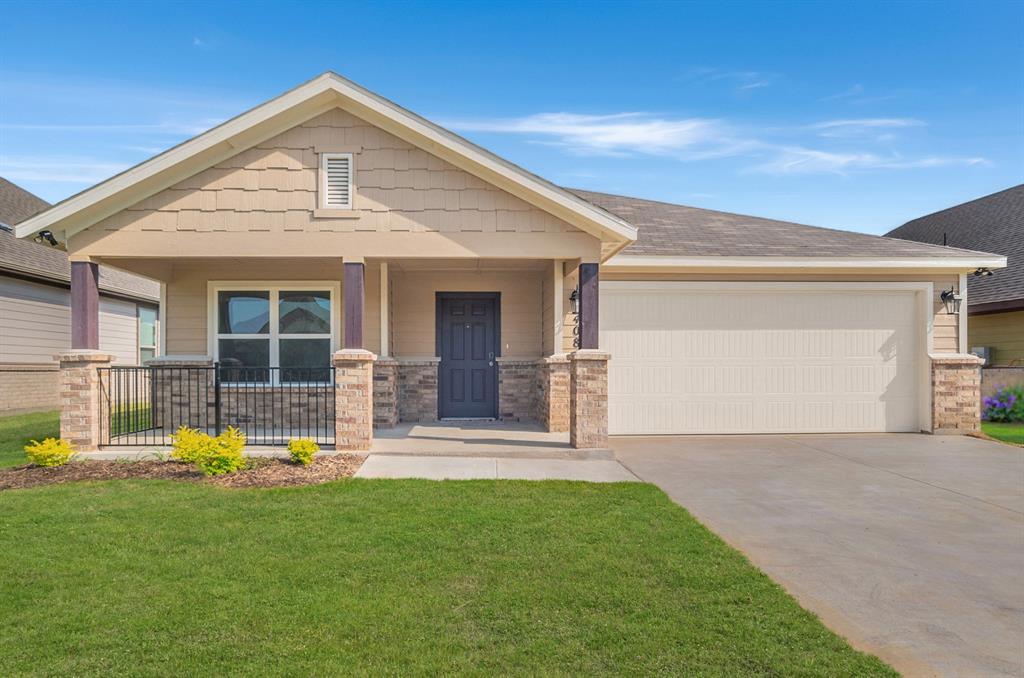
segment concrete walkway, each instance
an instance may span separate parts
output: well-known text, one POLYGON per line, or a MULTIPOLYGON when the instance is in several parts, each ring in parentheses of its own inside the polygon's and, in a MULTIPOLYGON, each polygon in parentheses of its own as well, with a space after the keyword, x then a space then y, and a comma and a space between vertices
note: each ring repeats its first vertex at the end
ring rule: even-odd
POLYGON ((594 482, 610 482, 637 481, 636 477, 615 460, 497 458, 493 457, 413 456, 385 454, 370 454, 355 476, 362 478, 419 478, 436 480, 457 479, 475 479, 572 480, 594 482))
POLYGON ((1023 676, 1024 665, 1024 449, 965 437, 906 434, 874 435, 716 436, 613 439, 617 459, 642 479, 654 483, 752 561, 856 647, 878 655, 906 675, 983 676, 1023 676))

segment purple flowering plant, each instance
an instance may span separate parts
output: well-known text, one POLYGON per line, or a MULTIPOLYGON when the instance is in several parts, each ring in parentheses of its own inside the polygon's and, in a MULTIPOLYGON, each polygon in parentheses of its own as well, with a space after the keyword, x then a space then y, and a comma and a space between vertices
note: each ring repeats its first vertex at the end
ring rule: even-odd
POLYGON ((982 403, 983 407, 982 416, 983 420, 994 422, 1024 422, 1024 386, 1001 387, 993 396, 984 397, 982 403))

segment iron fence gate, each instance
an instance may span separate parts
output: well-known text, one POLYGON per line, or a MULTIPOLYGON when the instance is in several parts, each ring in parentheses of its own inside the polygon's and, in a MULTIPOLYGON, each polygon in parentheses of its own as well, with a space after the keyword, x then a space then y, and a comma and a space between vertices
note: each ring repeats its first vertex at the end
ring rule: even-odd
POLYGON ((170 436, 182 426, 216 435, 230 426, 241 429, 250 445, 285 445, 290 438, 309 438, 323 445, 334 445, 335 407, 334 368, 250 368, 215 364, 211 366, 160 366, 103 368, 100 375, 105 397, 101 398, 100 433, 103 444, 113 446, 170 445, 170 436))

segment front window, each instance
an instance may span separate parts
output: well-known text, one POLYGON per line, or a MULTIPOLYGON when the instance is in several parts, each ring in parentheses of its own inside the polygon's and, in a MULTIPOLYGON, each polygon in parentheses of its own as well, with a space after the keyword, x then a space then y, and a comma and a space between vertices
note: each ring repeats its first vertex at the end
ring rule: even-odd
POLYGON ((215 358, 224 369, 224 380, 235 382, 290 383, 327 380, 334 346, 334 292, 330 289, 321 289, 311 286, 302 288, 269 287, 262 289, 220 289, 216 291, 216 319, 215 358))
POLYGON ((139 351, 138 361, 141 366, 156 357, 158 350, 158 331, 157 327, 158 317, 157 309, 141 305, 137 307, 138 329, 138 341, 139 351))

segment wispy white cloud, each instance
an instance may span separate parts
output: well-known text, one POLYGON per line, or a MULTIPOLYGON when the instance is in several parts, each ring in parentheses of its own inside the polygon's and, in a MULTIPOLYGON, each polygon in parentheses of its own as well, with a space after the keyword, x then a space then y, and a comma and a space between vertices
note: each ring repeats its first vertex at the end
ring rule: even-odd
POLYGON ((721 120, 704 118, 675 118, 640 112, 593 115, 561 112, 536 114, 518 118, 451 121, 447 125, 462 131, 513 134, 528 137, 531 142, 559 146, 575 154, 594 155, 641 155, 664 156, 690 161, 724 158, 746 158, 750 163, 743 171, 777 174, 847 173, 960 165, 969 166, 987 163, 984 158, 937 155, 905 156, 893 153, 883 154, 871 149, 871 144, 895 138, 888 131, 924 126, 925 122, 910 118, 868 118, 827 120, 803 126, 750 129, 721 120), (848 146, 853 143, 867 148, 831 148, 839 144, 848 146), (827 147, 816 149, 815 139, 827 147), (804 140, 792 143, 794 135, 804 140))
POLYGON ((831 101, 850 98, 859 96, 864 93, 864 88, 862 84, 855 84, 847 89, 831 95, 820 98, 819 101, 831 101))
POLYGON ((542 113, 519 118, 480 120, 449 120, 448 125, 458 130, 533 135, 545 143, 562 146, 575 153, 607 155, 642 154, 702 158, 720 154, 736 142, 722 123, 714 119, 694 118, 664 118, 645 113, 631 112, 606 115, 562 113, 542 113))
POLYGON ((85 156, 34 155, 30 156, 0 156, 0 175, 12 181, 30 181, 53 182, 87 185, 96 184, 126 169, 130 163, 121 163, 85 156))
POLYGON ((980 157, 927 156, 914 158, 897 155, 884 155, 868 152, 835 152, 799 147, 780 147, 770 161, 750 167, 747 171, 780 175, 793 174, 816 174, 827 173, 844 175, 852 172, 886 169, 902 169, 925 168, 958 165, 967 166, 987 164, 987 160, 980 157))
POLYGON ((127 123, 97 124, 57 123, 0 123, 0 130, 31 132, 136 132, 177 136, 184 135, 192 136, 203 132, 220 123, 220 119, 209 118, 190 122, 127 123))
POLYGON ((695 67, 686 72, 683 76, 683 80, 699 83, 709 83, 722 82, 729 83, 738 94, 768 87, 776 82, 780 78, 779 74, 750 70, 734 70, 712 67, 695 67))

